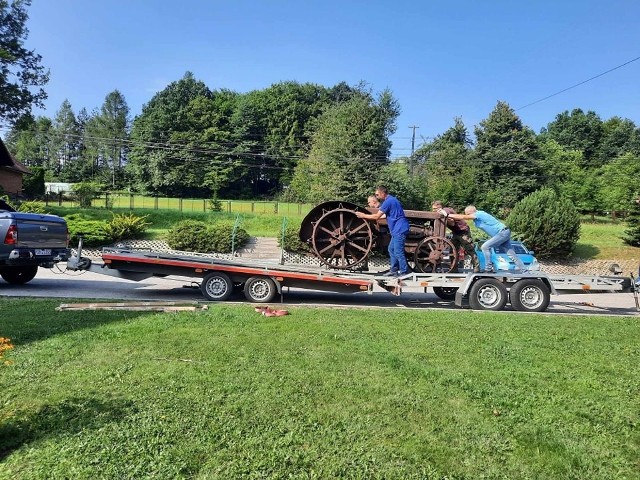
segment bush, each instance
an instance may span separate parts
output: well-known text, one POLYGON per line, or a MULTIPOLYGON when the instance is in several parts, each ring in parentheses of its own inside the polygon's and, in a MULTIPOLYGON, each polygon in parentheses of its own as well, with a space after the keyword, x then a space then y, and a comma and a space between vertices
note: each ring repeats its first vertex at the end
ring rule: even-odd
MULTIPOLYGON (((185 220, 180 222, 170 229, 166 238, 167 242, 172 249, 179 250, 206 253, 216 252, 221 253, 229 253, 232 251, 233 235, 233 223, 223 221, 212 224, 206 224, 205 222, 193 220, 185 220)), ((242 228, 236 229, 235 246, 236 249, 245 244, 249 237, 248 233, 242 228)))
POLYGON ((65 217, 69 229, 71 245, 77 245, 80 237, 83 237, 83 245, 88 247, 101 246, 112 243, 111 236, 105 231, 106 221, 91 220, 84 218, 79 214, 73 214, 65 217))
POLYGON ((293 222, 295 223, 288 223, 285 228, 284 235, 280 234, 278 238, 278 245, 285 250, 289 252, 302 253, 307 253, 311 251, 309 245, 301 241, 299 237, 299 232, 301 224, 293 222))
POLYGON ((23 201, 18 204, 17 211, 24 212, 42 214, 47 214, 46 206, 42 203, 37 201, 23 201))
POLYGON ((145 221, 147 219, 148 215, 141 217, 130 213, 128 214, 113 214, 112 220, 104 226, 105 231, 111 238, 114 242, 127 239, 133 239, 142 237, 150 224, 145 221))
POLYGON ((535 251, 537 257, 541 258, 568 257, 574 249, 579 238, 580 228, 580 220, 578 212, 571 201, 566 198, 558 196, 554 190, 548 188, 544 188, 532 193, 516 204, 507 219, 507 223, 516 235, 520 239, 531 249, 535 251))
POLYGON ((92 200, 99 197, 101 192, 103 188, 100 184, 89 182, 84 182, 73 185, 73 191, 75 198, 78 202, 81 208, 87 208, 92 206, 92 200))

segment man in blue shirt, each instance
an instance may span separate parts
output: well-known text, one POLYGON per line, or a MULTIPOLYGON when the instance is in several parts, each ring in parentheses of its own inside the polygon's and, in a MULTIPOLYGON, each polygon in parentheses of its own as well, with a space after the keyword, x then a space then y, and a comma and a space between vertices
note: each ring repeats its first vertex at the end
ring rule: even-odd
POLYGON ((407 235, 409 231, 409 222, 405 216, 403 208, 398 199, 388 193, 387 187, 382 186, 378 186, 375 192, 375 196, 382 202, 377 213, 367 214, 360 212, 355 212, 358 218, 376 221, 384 216, 385 214, 391 236, 391 240, 388 249, 390 257, 390 270, 387 276, 396 276, 408 274, 410 271, 405 254, 405 244, 407 235))
POLYGON ((491 260, 490 249, 495 247, 504 246, 508 255, 514 262, 518 270, 522 272, 526 271, 524 264, 516 254, 511 244, 511 230, 504 224, 491 215, 481 210, 477 210, 475 206, 471 205, 466 207, 464 214, 454 214, 446 212, 444 209, 439 210, 440 215, 457 220, 473 220, 475 226, 485 232, 490 238, 482 244, 481 249, 485 259, 485 272, 489 273, 493 272, 493 268, 491 260))

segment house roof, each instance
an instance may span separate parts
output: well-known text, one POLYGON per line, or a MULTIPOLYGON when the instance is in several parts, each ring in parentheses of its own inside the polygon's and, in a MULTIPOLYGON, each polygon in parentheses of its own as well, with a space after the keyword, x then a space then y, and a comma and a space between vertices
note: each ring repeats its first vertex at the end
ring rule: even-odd
POLYGON ((31 174, 32 172, 21 163, 17 161, 12 157, 2 139, 0 137, 0 168, 10 170, 24 174, 31 174))

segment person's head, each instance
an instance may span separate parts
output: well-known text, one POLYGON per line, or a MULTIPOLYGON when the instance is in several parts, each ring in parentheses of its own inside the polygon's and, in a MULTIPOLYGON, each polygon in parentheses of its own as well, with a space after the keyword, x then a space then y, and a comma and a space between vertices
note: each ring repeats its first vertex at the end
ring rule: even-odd
POLYGON ((378 185, 380 186, 377 186, 375 192, 375 196, 378 200, 382 200, 383 201, 387 198, 388 194, 388 191, 386 187, 382 185, 378 185))
POLYGON ((432 202, 432 211, 436 211, 442 209, 443 207, 443 205, 441 201, 437 200, 432 202))
POLYGON ((465 214, 467 215, 471 215, 475 213, 476 213, 477 210, 475 206, 471 205, 470 205, 465 208, 465 214))
POLYGON ((379 200, 377 199, 375 195, 370 195, 367 200, 368 202, 368 206, 371 208, 379 208, 380 204, 379 200))

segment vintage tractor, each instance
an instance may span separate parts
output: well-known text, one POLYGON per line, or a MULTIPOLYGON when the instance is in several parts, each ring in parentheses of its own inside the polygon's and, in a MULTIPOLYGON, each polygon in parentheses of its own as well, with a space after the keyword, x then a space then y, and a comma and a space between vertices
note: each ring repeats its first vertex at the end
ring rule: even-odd
MULTIPOLYGON (((301 225, 299 236, 301 241, 307 243, 323 264, 335 269, 361 270, 366 268, 369 255, 376 251, 385 253, 391 238, 388 229, 386 220, 371 221, 357 218, 356 212, 372 213, 377 212, 377 208, 365 208, 349 202, 341 201, 329 201, 314 207, 304 219, 301 225)), ((457 265, 457 252, 453 243, 446 236, 446 221, 436 212, 405 210, 405 214, 410 224, 410 231, 407 237, 405 248, 408 261, 413 261, 415 271, 430 273, 443 273, 452 271, 457 265)))

